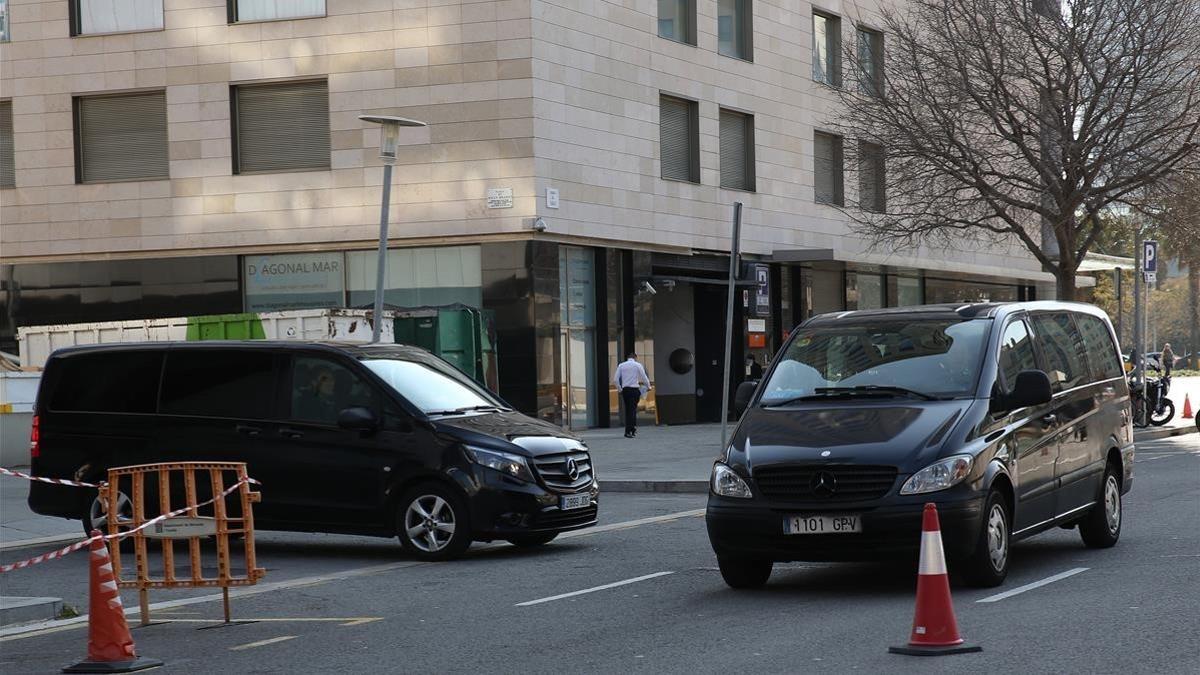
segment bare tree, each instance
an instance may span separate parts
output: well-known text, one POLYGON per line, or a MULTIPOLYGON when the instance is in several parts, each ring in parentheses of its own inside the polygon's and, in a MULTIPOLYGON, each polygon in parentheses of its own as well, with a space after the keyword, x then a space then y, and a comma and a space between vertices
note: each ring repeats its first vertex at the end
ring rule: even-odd
POLYGON ((876 243, 893 246, 946 245, 965 239, 1020 241, 1056 280, 1059 299, 1074 299, 1076 269, 1102 230, 1105 210, 1142 199, 1148 189, 1198 153, 1200 145, 1200 0, 904 0, 882 13, 884 87, 875 86, 879 54, 850 44, 842 57, 857 81, 839 89, 844 109, 827 124, 846 136, 847 172, 859 172, 863 187, 882 169, 887 185, 886 204, 869 189, 870 203, 851 204, 847 211, 876 243))
POLYGON ((1190 365, 1196 368, 1198 363, 1196 354, 1200 349, 1200 166, 1193 170, 1179 172, 1157 185, 1152 197, 1143 207, 1142 211, 1151 215, 1157 231, 1164 240, 1164 254, 1175 259, 1187 267, 1187 286, 1188 344, 1191 352, 1190 365))

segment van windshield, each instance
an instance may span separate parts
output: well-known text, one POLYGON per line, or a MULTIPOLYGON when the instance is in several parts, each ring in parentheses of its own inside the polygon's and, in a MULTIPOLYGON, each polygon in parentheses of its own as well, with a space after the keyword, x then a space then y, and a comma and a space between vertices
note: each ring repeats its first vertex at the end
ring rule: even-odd
POLYGON ((921 398, 949 398, 973 395, 981 367, 985 339, 992 322, 988 320, 950 320, 911 319, 882 321, 856 325, 820 326, 798 332, 781 355, 764 388, 760 403, 766 407, 800 399, 847 395, 905 395, 921 398))
POLYGON ((478 410, 508 410, 505 406, 483 389, 449 366, 399 359, 364 359, 363 363, 403 397, 429 415, 463 414, 478 410))

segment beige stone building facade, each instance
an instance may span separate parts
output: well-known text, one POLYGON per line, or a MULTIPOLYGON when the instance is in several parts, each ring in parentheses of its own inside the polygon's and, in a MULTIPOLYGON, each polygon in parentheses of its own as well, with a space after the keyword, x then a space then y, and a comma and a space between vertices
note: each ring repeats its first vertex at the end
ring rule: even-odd
POLYGON ((767 358, 788 329, 813 312, 948 300, 1026 298, 1043 274, 1020 250, 877 251, 855 235, 837 202, 856 204, 860 186, 841 179, 840 142, 821 132, 835 108, 830 74, 837 45, 874 31, 873 2, 776 0, 4 0, 8 41, 0 45, 0 108, 8 169, 0 195, 0 281, 4 289, 0 341, 10 346, 18 325, 308 307, 366 305, 373 283, 381 181, 378 129, 357 119, 366 112, 425 120, 429 127, 403 130, 392 195, 388 303, 406 307, 458 304, 485 310, 495 321, 502 395, 527 412, 575 427, 606 425, 617 409, 606 383, 617 356, 637 346, 658 385, 647 412, 667 422, 712 419, 721 370, 713 367, 712 321, 723 321, 719 281, 727 270, 732 202, 743 202, 744 289, 737 307, 738 353, 767 358))

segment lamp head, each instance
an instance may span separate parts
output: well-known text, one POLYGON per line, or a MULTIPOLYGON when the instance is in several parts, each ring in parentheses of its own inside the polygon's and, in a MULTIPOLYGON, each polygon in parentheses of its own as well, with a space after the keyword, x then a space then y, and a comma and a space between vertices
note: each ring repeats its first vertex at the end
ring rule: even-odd
POLYGON ((422 127, 427 126, 425 122, 394 116, 372 115, 360 115, 359 119, 368 122, 381 124, 381 142, 380 155, 382 159, 395 161, 398 144, 400 127, 422 127))

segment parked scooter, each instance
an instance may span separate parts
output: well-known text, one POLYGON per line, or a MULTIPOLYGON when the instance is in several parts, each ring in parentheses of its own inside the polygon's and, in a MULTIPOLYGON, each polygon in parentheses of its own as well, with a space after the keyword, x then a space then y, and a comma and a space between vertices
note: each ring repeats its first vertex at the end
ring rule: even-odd
POLYGON ((1176 411, 1173 402, 1166 396, 1170 389, 1171 377, 1167 375, 1157 378, 1149 377, 1145 378, 1144 396, 1142 388, 1137 386, 1136 378, 1130 377, 1130 384, 1133 397, 1132 401, 1134 426, 1140 428, 1146 428, 1150 426, 1163 426, 1172 420, 1176 411))

